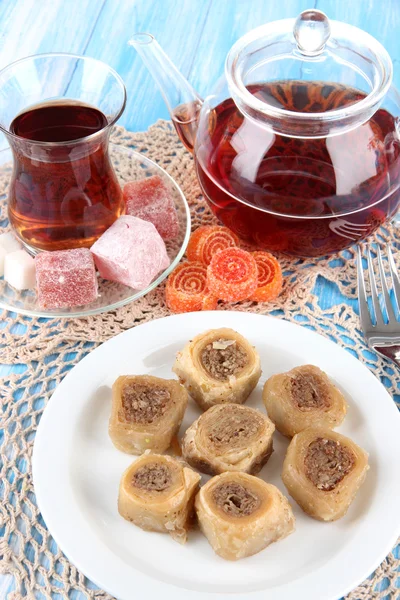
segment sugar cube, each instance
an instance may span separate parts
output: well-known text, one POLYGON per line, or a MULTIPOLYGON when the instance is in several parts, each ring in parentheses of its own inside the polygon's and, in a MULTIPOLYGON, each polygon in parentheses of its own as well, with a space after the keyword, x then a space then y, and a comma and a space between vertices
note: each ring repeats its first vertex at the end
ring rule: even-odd
POLYGON ((7 253, 4 259, 4 278, 8 284, 18 290, 31 289, 35 288, 35 261, 25 250, 21 249, 16 251, 7 253))
POLYGON ((174 200, 168 188, 159 176, 153 176, 148 178, 130 182, 126 184, 123 189, 123 194, 126 205, 126 214, 134 216, 153 223, 159 233, 164 240, 173 239, 179 234, 179 223, 174 200))
POLYGON ((93 258, 89 248, 73 249, 40 253, 35 257, 37 290, 39 304, 45 308, 52 309, 79 306, 91 303, 98 297, 98 285, 93 258))
POLYGON ((7 251, 2 247, 0 245, 0 277, 4 275, 4 266, 5 256, 7 255, 7 251))
POLYGON ((163 240, 152 223, 129 215, 124 215, 119 218, 94 244, 91 248, 97 269, 103 278, 118 282, 136 289, 142 289, 148 286, 157 274, 167 267, 170 263, 163 240))
POLYGON ((8 253, 16 251, 21 249, 22 245, 14 235, 12 232, 5 232, 7 233, 0 234, 0 246, 5 249, 8 253))
POLYGON ((0 234, 0 277, 4 275, 4 263, 5 257, 8 253, 17 251, 23 248, 21 244, 13 234, 11 231, 6 233, 0 234))

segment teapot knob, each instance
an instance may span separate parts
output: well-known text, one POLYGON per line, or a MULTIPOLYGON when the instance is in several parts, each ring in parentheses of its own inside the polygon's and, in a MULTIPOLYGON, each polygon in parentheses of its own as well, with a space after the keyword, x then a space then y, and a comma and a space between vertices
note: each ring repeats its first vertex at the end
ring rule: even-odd
POLYGON ((331 30, 328 17, 321 11, 313 9, 309 9, 302 12, 297 18, 295 22, 293 32, 297 45, 298 49, 303 55, 310 56, 316 56, 322 52, 331 34, 331 30))

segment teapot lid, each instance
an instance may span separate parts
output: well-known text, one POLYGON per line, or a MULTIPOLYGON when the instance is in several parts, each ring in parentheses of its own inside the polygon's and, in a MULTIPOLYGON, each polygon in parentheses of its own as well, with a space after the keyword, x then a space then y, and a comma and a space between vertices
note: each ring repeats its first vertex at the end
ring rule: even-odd
POLYGON ((324 13, 315 9, 303 11, 296 19, 286 19, 258 27, 241 38, 233 45, 226 59, 225 72, 231 94, 239 109, 248 116, 285 135, 296 135, 300 137, 317 137, 341 132, 369 119, 378 108, 391 84, 393 68, 389 55, 382 45, 372 36, 356 27, 337 21, 330 21, 324 13), (254 95, 251 84, 270 83, 275 81, 318 82, 322 84, 340 84, 353 88, 361 93, 354 102, 341 107, 322 110, 320 106, 315 112, 304 112, 289 109, 273 99, 254 95))

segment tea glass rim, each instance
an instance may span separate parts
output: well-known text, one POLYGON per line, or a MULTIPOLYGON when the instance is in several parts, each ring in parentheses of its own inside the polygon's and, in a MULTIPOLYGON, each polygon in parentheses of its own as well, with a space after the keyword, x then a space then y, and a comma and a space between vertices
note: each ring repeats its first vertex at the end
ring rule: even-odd
POLYGON ((10 63, 0 70, 0 78, 4 73, 22 63, 37 58, 55 58, 64 57, 84 61, 97 63, 108 70, 118 83, 122 91, 123 96, 121 104, 118 110, 111 120, 106 125, 96 132, 75 140, 61 141, 55 141, 51 142, 36 140, 29 140, 12 132, 0 123, 0 130, 6 137, 26 143, 43 147, 62 147, 71 144, 77 145, 91 141, 103 135, 113 127, 125 110, 127 99, 127 94, 125 84, 121 76, 109 65, 105 62, 95 58, 74 53, 60 52, 49 52, 45 53, 39 53, 26 56, 10 63))
MULTIPOLYGON (((256 97, 246 88, 239 70, 240 60, 244 58, 249 51, 250 44, 257 41, 261 42, 264 37, 277 35, 278 32, 287 33, 293 30, 296 20, 295 18, 288 18, 261 25, 241 37, 231 48, 226 58, 225 65, 225 75, 233 97, 236 95, 244 105, 249 107, 258 113, 282 120, 288 119, 306 123, 326 121, 330 123, 362 115, 373 107, 378 105, 387 94, 392 83, 393 75, 393 63, 387 51, 379 41, 367 32, 355 26, 339 21, 329 19, 333 39, 336 32, 344 33, 348 39, 362 40, 375 56, 380 78, 365 97, 351 105, 323 112, 298 112, 276 107, 256 97)), ((311 60, 318 60, 318 56, 310 57, 303 57, 303 59, 311 60)))

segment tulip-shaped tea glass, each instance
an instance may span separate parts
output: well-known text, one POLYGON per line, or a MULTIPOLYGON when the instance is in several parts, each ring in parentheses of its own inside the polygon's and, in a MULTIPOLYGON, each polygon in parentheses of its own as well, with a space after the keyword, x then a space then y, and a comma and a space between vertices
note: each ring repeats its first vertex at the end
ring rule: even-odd
POLYGON ((116 72, 105 64, 92 58, 53 53, 33 56, 17 61, 0 71, 0 128, 6 136, 13 152, 14 166, 9 189, 9 220, 16 234, 27 248, 34 252, 38 250, 53 250, 76 247, 88 247, 116 220, 123 210, 122 192, 108 154, 109 136, 113 126, 125 109, 126 91, 122 80, 116 72))

